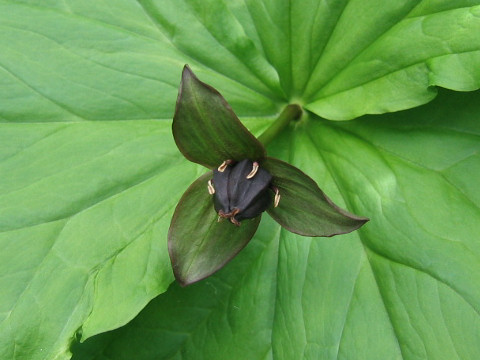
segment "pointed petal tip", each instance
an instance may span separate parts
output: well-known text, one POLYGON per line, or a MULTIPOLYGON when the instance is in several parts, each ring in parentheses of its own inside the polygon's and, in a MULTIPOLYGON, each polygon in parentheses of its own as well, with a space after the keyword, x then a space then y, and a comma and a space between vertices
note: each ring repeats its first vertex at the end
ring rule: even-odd
POLYGON ((359 227, 370 221, 370 218, 353 214, 346 210, 339 207, 334 203, 327 197, 327 198, 329 201, 337 210, 339 212, 346 217, 350 218, 350 219, 355 221, 362 225, 359 226, 359 227))
POLYGON ((212 273, 205 274, 201 276, 192 277, 187 274, 183 274, 179 272, 179 270, 177 266, 172 266, 174 274, 175 279, 182 288, 183 288, 198 282, 212 275, 212 273))
POLYGON ((188 64, 185 64, 182 71, 182 80, 189 77, 193 77, 196 78, 195 74, 193 72, 188 64))
POLYGON ((178 278, 176 276, 176 280, 182 288, 184 288, 191 285, 196 283, 204 279, 205 278, 198 279, 188 280, 190 279, 178 278))
POLYGON ((338 235, 342 235, 350 233, 359 229, 368 222, 370 221, 370 219, 366 217, 358 216, 347 212, 348 215, 344 215, 357 222, 354 224, 352 224, 350 229, 345 229, 341 231, 335 232, 331 234, 327 235, 320 235, 318 236, 332 237, 338 235))
POLYGON ((184 279, 177 274, 173 274, 175 275, 175 278, 178 283, 182 288, 186 287, 192 283, 190 282, 189 282, 185 279, 184 279))
POLYGON ((200 280, 202 279, 188 279, 188 276, 185 276, 185 274, 182 274, 178 265, 174 261, 171 253, 169 253, 172 266, 173 273, 175 279, 182 288, 192 284, 200 280))

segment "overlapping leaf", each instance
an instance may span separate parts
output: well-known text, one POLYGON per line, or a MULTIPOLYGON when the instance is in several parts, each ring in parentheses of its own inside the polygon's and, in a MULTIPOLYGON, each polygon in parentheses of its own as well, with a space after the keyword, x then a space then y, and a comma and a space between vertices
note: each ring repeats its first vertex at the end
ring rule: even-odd
MULTIPOLYGON (((166 249, 166 234, 172 209, 187 186, 200 174, 180 159, 170 134, 170 121, 174 108, 181 69, 186 62, 206 82, 219 89, 239 116, 262 118, 251 126, 261 129, 288 101, 295 100, 322 117, 340 119, 407 108, 433 99, 435 84, 458 90, 471 90, 479 87, 479 1, 465 0, 441 1, 278 1, 123 0, 110 4, 87 0, 5 1, 0 1, 0 231, 0 356, 4 359, 68 359, 68 345, 81 327, 84 337, 123 325, 172 281, 166 249)), ((238 354, 253 358, 300 358, 304 357, 478 359, 479 316, 478 209, 480 199, 475 174, 479 174, 477 96, 467 99, 450 94, 434 106, 400 117, 333 125, 312 118, 276 144, 269 155, 294 161, 338 202, 342 194, 349 209, 374 219, 361 234, 361 241, 354 235, 319 241, 288 236, 268 221, 242 256, 211 281, 184 292, 178 289, 159 299, 160 319, 167 321, 180 302, 193 311, 170 329, 190 336, 160 333, 165 340, 158 351, 169 356, 223 358, 238 354)), ((106 357, 121 358, 114 344, 105 351, 106 357)))

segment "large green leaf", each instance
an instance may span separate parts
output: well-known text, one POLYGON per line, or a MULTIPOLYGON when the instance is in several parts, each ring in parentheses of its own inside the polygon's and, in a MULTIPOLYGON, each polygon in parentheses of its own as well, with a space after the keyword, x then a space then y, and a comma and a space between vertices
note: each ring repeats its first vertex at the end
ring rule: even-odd
POLYGON ((126 323, 125 316, 132 317, 152 297, 164 290, 173 279, 169 265, 164 232, 169 223, 173 208, 183 190, 179 185, 188 186, 191 177, 197 174, 195 168, 185 163, 174 147, 169 122, 147 121, 128 122, 90 123, 3 124, 0 135, 3 151, 0 166, 2 177, 0 196, 0 238, 1 298, 0 353, 4 359, 27 354, 41 358, 53 358, 67 349, 69 341, 81 325, 85 336, 126 323), (36 351, 43 347, 43 353, 36 351))
MULTIPOLYGON (((0 359, 67 359, 69 345, 78 333, 83 339, 126 323, 173 281, 165 238, 172 212, 183 191, 202 173, 179 154, 171 135, 171 124, 182 67, 187 62, 202 80, 220 90, 241 120, 258 135, 286 104, 294 101, 326 119, 341 119, 408 108, 432 100, 436 84, 457 90, 471 90, 479 87, 479 0, 391 1, 322 1, 118 0, 113 3, 88 0, 0 0, 0 325, 0 359)), ((184 290, 175 287, 158 300, 159 318, 171 321, 174 313, 183 315, 171 331, 189 335, 162 334, 165 340, 158 351, 185 357, 224 358, 243 350, 241 358, 298 358, 305 357, 478 359, 479 325, 478 182, 478 95, 459 97, 450 93, 433 106, 393 116, 360 119, 353 123, 333 124, 312 116, 303 119, 281 138, 273 140, 269 155, 293 162, 314 179, 340 205, 372 219, 360 232, 330 239, 306 239, 284 232, 265 216, 260 231, 243 253, 214 278, 184 290)))
POLYGON ((478 151, 480 128, 478 117, 480 110, 480 92, 468 95, 446 94, 430 105, 384 117, 368 117, 346 124, 336 124, 314 119, 298 127, 293 138, 288 133, 270 151, 276 155, 284 154, 308 172, 340 202, 371 216, 371 221, 357 232, 334 238, 301 238, 281 229, 265 217, 255 238, 239 256, 213 277, 185 289, 174 286, 147 306, 141 314, 124 328, 98 336, 77 347, 75 359, 237 359, 425 359, 478 359, 480 355, 480 294, 477 284, 480 277, 480 208, 479 187, 466 186, 473 172, 478 175, 480 163, 478 151), (291 142, 292 146, 285 149, 285 142, 291 142))

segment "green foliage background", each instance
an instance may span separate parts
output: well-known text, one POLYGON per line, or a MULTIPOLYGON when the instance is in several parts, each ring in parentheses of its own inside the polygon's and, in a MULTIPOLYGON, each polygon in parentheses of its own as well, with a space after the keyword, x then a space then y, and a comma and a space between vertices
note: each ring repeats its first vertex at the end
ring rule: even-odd
POLYGON ((182 0, 101 2, 90 0, 0 1, 0 359, 68 359, 76 335, 87 342, 75 346, 75 359, 447 359, 480 359, 480 203, 479 176, 480 94, 445 91, 425 106, 389 114, 429 102, 437 95, 437 86, 466 92, 480 88, 480 2, 469 0, 392 1, 182 0), (177 150, 171 134, 171 122, 181 70, 187 62, 202 80, 218 88, 245 124, 258 136, 289 102, 299 102, 308 111, 301 121, 294 124, 268 147, 269 155, 291 162, 312 177, 336 203, 372 220, 358 232, 333 238, 303 238, 282 230, 265 215, 258 233, 243 252, 215 276, 184 289, 173 282, 166 246, 166 236, 173 209, 186 187, 205 170, 188 162, 177 150), (117 331, 91 337, 126 324, 117 331))

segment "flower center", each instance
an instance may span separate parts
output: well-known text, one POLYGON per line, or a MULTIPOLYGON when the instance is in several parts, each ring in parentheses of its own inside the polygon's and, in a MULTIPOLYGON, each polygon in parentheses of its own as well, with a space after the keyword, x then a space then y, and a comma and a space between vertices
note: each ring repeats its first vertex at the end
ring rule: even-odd
POLYGON ((272 205, 277 206, 280 198, 278 191, 272 184, 272 176, 267 170, 261 167, 258 162, 245 159, 238 162, 227 160, 222 163, 213 173, 213 181, 208 181, 208 192, 213 195, 214 207, 219 216, 219 222, 223 219, 229 219, 234 225, 240 226, 240 220, 254 218, 260 215, 272 205), (272 202, 272 190, 275 194, 275 198, 272 202))

